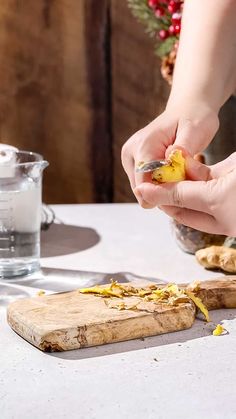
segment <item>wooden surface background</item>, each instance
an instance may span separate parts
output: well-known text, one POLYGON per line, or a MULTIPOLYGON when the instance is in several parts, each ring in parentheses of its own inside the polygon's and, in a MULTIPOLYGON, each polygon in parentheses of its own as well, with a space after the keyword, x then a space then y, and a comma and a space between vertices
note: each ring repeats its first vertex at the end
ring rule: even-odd
POLYGON ((40 152, 51 164, 45 173, 44 186, 44 199, 48 202, 88 202, 109 200, 112 194, 112 184, 106 172, 111 173, 112 161, 111 144, 109 135, 110 125, 108 117, 108 102, 107 49, 108 1, 102 0, 99 8, 94 8, 95 0, 2 0, 0 7, 0 85, 1 141, 10 143, 21 148, 40 152))
POLYGON ((120 153, 122 145, 129 136, 149 122, 164 108, 169 90, 168 85, 161 78, 158 59, 154 55, 152 42, 145 33, 143 26, 136 21, 129 11, 126 0, 34 0, 1 0, 0 8, 0 142, 5 142, 21 148, 39 152, 50 162, 50 167, 46 169, 44 179, 44 201, 50 203, 125 202, 133 200, 129 184, 120 162, 120 153))

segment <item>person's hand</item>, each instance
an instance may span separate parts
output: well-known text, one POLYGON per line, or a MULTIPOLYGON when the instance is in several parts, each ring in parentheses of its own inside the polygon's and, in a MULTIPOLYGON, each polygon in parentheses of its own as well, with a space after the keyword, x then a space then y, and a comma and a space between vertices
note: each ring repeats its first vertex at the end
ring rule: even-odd
POLYGON ((194 178, 199 168, 203 166, 206 168, 200 172, 204 175, 205 180, 197 181, 193 181, 189 180, 175 183, 156 185, 146 182, 141 184, 136 188, 135 192, 139 202, 144 208, 152 208, 158 206, 170 216, 180 223, 193 228, 210 233, 221 234, 229 236, 236 236, 236 153, 234 153, 225 160, 215 165, 208 167, 187 157, 187 170, 190 176, 194 178))
POLYGON ((183 105, 171 105, 158 117, 145 127, 133 135, 124 145, 122 149, 122 164, 127 174, 133 191, 140 184, 145 181, 151 181, 151 174, 146 174, 134 173, 139 162, 166 158, 174 147, 183 147, 192 155, 201 152, 210 143, 218 129, 219 123, 217 114, 210 109, 203 103, 197 103, 193 106, 190 102, 183 105))

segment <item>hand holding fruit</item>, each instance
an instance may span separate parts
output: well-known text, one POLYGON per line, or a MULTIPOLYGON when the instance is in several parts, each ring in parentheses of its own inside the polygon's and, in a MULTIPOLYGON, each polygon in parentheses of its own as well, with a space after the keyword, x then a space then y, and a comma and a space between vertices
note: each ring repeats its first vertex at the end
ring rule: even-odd
POLYGON ((173 148, 183 147, 192 155, 201 152, 210 143, 216 132, 219 125, 218 116, 205 105, 197 102, 193 105, 187 101, 181 105, 169 107, 158 117, 145 127, 134 134, 124 145, 122 149, 122 163, 130 182, 132 190, 144 181, 151 181, 151 175, 136 173, 135 169, 140 161, 162 160, 168 157, 173 148))
POLYGON ((230 236, 236 236, 236 224, 235 220, 236 208, 236 153, 234 153, 225 160, 215 165, 207 167, 199 162, 195 162, 189 155, 186 159, 186 165, 187 177, 191 176, 193 179, 200 171, 204 175, 202 179, 194 181, 188 180, 180 182, 155 185, 149 182, 145 182, 136 187, 135 193, 141 206, 145 208, 152 208, 158 206, 170 216, 182 224, 202 231, 230 236))

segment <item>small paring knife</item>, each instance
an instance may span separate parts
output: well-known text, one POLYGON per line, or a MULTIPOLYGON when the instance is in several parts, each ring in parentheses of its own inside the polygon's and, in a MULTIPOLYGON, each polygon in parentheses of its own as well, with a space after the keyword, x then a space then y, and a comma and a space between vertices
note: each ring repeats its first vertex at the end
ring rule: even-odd
POLYGON ((163 160, 153 160, 155 161, 145 162, 139 162, 136 168, 136 173, 142 173, 151 172, 158 168, 162 167, 167 165, 167 162, 163 160))

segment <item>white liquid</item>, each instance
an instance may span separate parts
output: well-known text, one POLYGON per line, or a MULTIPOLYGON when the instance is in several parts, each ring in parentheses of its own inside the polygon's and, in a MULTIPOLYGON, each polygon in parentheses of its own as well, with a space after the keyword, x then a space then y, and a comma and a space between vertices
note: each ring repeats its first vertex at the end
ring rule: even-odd
POLYGON ((22 190, 12 191, 8 191, 0 192, 0 230, 4 229, 8 229, 14 231, 28 233, 36 232, 40 229, 41 217, 41 185, 33 182, 32 183, 26 182, 22 190))

